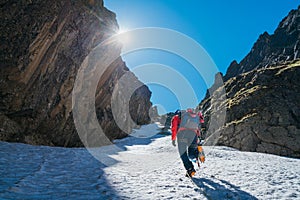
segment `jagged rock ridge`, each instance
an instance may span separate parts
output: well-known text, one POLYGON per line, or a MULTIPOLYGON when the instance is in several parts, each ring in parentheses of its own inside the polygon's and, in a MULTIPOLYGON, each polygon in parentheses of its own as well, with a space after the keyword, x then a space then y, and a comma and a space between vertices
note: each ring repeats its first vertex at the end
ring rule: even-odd
MULTIPOLYGON (((242 150, 262 152, 294 157, 300 157, 300 86, 299 78, 300 74, 300 62, 296 60, 300 57, 299 51, 300 49, 299 43, 300 39, 300 6, 298 9, 291 11, 287 17, 280 23, 273 36, 265 33, 259 37, 258 41, 254 45, 250 53, 238 64, 235 60, 230 66, 226 74, 223 78, 224 84, 220 84, 220 80, 215 81, 214 85, 210 88, 204 100, 200 103, 199 107, 203 109, 208 125, 211 121, 212 112, 217 112, 225 108, 226 112, 226 116, 225 123, 217 127, 209 128, 209 136, 217 135, 219 140, 217 144, 231 146, 242 150), (218 97, 219 92, 223 87, 226 91, 222 98, 218 97)), ((219 73, 217 77, 223 77, 219 73)))
MULTIPOLYGON (((0 129, 0 140, 24 143, 73 147, 82 145, 75 128, 72 113, 72 92, 77 72, 83 61, 92 49, 107 38, 116 33, 118 26, 114 14, 103 6, 102 0, 61 0, 51 1, 47 0, 27 1, 1 1, 1 17, 2 21, 0 25, 1 43, 0 50, 0 116, 1 120, 0 129)), ((99 82, 96 97, 96 112, 101 126, 109 139, 124 137, 126 134, 120 130, 113 119, 110 102, 113 89, 119 78, 129 70, 119 56, 107 69, 99 82)), ((139 124, 149 123, 148 111, 151 106, 150 98, 151 93, 147 87, 143 86, 136 91, 130 102, 130 113, 133 119, 139 124)), ((121 45, 116 45, 116 52, 120 52, 121 45)), ((128 120, 130 116, 125 116, 124 121, 128 120)), ((138 81, 134 75, 132 81, 138 81)))
POLYGON ((300 51, 299 53, 300 45, 300 26, 299 28, 300 20, 300 12, 299 8, 296 10, 292 10, 287 17, 282 20, 272 36, 266 32, 259 36, 259 38, 256 42, 248 55, 239 63, 233 61, 229 67, 224 78, 225 81, 240 74, 251 70, 269 66, 277 64, 281 62, 291 61, 300 58, 300 51))

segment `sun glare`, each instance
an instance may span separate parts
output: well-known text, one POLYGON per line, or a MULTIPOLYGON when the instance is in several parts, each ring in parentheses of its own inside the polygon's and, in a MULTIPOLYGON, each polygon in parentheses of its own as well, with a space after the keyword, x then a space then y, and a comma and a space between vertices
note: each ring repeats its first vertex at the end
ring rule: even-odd
POLYGON ((120 28, 117 33, 117 34, 121 34, 128 31, 128 29, 124 28, 120 28))
POLYGON ((122 43, 124 45, 128 44, 130 41, 129 33, 126 33, 130 30, 126 29, 119 29, 118 33, 117 31, 117 36, 120 43, 122 43))

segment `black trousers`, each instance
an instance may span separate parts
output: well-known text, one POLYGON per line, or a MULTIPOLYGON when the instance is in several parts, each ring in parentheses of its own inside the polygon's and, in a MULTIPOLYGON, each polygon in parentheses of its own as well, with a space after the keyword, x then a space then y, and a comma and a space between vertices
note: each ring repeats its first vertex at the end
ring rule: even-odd
POLYGON ((195 132, 190 130, 185 130, 178 132, 177 135, 178 150, 182 161, 186 170, 191 169, 191 168, 194 169, 193 163, 190 160, 198 157, 197 140, 197 136, 195 132))

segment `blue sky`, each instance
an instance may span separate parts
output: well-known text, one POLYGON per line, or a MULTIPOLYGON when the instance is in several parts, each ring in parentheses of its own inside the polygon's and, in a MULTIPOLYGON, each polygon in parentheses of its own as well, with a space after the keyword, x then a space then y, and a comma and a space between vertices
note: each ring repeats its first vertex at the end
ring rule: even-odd
MULTIPOLYGON (((116 13, 120 29, 125 30, 130 30, 135 28, 152 27, 160 27, 175 30, 184 34, 192 38, 202 46, 210 56, 215 63, 219 71, 225 74, 228 66, 234 60, 240 61, 250 50, 259 35, 266 31, 272 34, 282 19, 288 14, 291 9, 296 9, 299 4, 298 0, 213 0, 208 1, 200 0, 181 1, 177 0, 104 0, 104 5, 110 10, 116 13)), ((194 89, 199 101, 201 101, 208 86, 204 82, 202 78, 197 76, 188 62, 177 56, 167 52, 151 50, 144 50, 140 52, 136 52, 123 56, 123 59, 129 68, 133 70, 136 66, 151 63, 158 63, 172 67, 184 75, 190 82, 194 89)), ((153 103, 159 105, 160 112, 173 111, 180 107, 175 94, 167 88, 157 84, 149 84, 150 90, 153 92, 151 100, 153 103)), ((188 107, 194 107, 197 105, 191 105, 188 107)), ((142 80, 144 78, 138 77, 142 80)))

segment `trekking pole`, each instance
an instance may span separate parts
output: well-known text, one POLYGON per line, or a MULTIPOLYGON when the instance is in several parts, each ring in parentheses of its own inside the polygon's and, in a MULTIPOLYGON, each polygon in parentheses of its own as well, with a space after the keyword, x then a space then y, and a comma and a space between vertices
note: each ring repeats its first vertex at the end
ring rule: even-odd
POLYGON ((197 164, 200 171, 200 164, 198 156, 197 158, 197 164))

